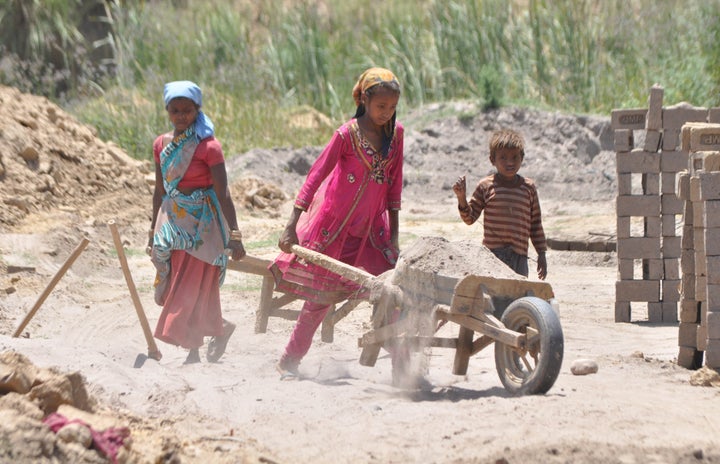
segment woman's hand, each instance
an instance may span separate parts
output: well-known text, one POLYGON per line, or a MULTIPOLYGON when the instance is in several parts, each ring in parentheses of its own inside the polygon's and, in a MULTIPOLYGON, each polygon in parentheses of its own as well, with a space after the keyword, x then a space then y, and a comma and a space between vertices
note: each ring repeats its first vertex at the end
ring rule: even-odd
POLYGON ((286 253, 292 253, 291 245, 299 244, 299 242, 294 225, 288 225, 285 229, 279 240, 278 245, 281 250, 286 253))
POLYGON ((231 251, 230 257, 235 261, 240 260, 246 256, 246 252, 243 244, 241 240, 236 240, 230 239, 227 246, 231 251))
POLYGON ((146 250, 146 254, 151 255, 154 242, 154 230, 150 229, 148 233, 148 240, 146 250))

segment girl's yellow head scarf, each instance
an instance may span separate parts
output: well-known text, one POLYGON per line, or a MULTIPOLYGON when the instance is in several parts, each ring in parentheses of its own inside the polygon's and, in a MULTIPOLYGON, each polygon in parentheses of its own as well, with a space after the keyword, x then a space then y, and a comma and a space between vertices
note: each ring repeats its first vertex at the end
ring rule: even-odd
POLYGON ((379 84, 394 82, 399 86, 399 82, 395 75, 388 69, 378 67, 374 67, 368 69, 362 73, 357 82, 353 88, 352 93, 354 99, 357 107, 361 104, 361 95, 367 90, 379 84))
MULTIPOLYGON (((362 73, 357 82, 353 88, 352 94, 356 104, 356 109, 355 118, 361 117, 365 112, 365 107, 361 99, 363 94, 370 89, 378 85, 387 84, 394 84, 394 86, 399 92, 400 86, 399 81, 393 73, 387 69, 378 67, 374 67, 368 69, 362 73)), ((390 120, 384 125, 384 132, 383 143, 380 151, 384 157, 387 157, 394 134, 396 118, 395 112, 390 120)))

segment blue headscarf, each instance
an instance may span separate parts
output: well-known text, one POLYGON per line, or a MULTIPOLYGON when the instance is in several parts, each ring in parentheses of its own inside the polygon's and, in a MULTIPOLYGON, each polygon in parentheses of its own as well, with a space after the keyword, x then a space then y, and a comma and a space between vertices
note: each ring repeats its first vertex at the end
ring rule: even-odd
MULTIPOLYGON (((165 84, 163 95, 166 109, 171 100, 181 97, 187 98, 193 101, 198 107, 202 107, 202 92, 198 85, 190 81, 175 81, 165 84)), ((200 140, 214 135, 214 126, 211 120, 200 110, 195 123, 195 132, 200 140)))

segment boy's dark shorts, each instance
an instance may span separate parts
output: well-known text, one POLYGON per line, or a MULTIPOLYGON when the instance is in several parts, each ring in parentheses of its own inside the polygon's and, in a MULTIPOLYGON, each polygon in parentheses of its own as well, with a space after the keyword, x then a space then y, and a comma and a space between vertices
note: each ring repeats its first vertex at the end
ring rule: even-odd
POLYGON ((525 255, 521 255, 517 253, 509 246, 505 246, 491 250, 493 254, 507 265, 514 271, 519 274, 528 277, 529 273, 528 264, 528 257, 525 255))

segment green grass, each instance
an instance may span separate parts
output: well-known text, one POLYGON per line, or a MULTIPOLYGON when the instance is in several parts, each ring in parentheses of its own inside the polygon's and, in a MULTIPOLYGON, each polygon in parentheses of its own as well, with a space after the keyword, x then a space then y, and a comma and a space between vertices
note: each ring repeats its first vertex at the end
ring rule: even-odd
POLYGON ((404 0, 367 4, 338 0, 290 2, 235 0, 171 0, 111 2, 111 14, 102 20, 111 26, 112 39, 89 43, 77 34, 87 23, 87 13, 94 2, 52 0, 44 10, 38 1, 8 0, 0 4, 0 23, 7 59, 0 73, 0 82, 52 97, 84 122, 97 126, 101 138, 113 140, 136 158, 149 159, 153 136, 169 129, 161 98, 164 82, 191 78, 204 89, 205 111, 213 120, 228 157, 256 147, 294 147, 325 144, 334 127, 354 113, 351 90, 358 75, 370 65, 392 68, 404 86, 399 111, 400 121, 412 108, 438 101, 470 100, 483 109, 512 104, 587 114, 608 114, 613 108, 646 106, 649 87, 657 82, 665 88, 665 103, 671 105, 683 101, 704 107, 720 106, 720 0, 521 0, 404 0), (95 48, 112 43, 112 73, 103 73, 107 65, 86 66, 95 48), (327 117, 328 124, 301 125, 296 113, 304 107, 327 117), (68 65, 68 74, 47 68, 48 58, 62 44, 62 57, 55 62, 68 65), (31 30, 18 29, 20 14, 30 15, 31 30))
POLYGON ((265 240, 248 242, 243 244, 247 252, 260 249, 271 248, 275 250, 280 236, 280 232, 276 233, 272 237, 265 240))

